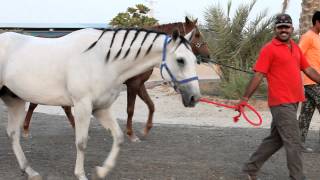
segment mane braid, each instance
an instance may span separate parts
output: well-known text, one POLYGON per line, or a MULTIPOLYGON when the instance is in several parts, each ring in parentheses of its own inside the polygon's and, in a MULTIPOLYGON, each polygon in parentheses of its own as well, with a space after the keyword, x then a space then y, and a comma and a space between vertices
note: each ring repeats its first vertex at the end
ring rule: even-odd
POLYGON ((130 51, 132 45, 136 39, 141 30, 139 29, 137 29, 134 35, 134 37, 131 42, 129 47, 124 56, 123 59, 126 58, 130 51))
POLYGON ((180 46, 180 44, 184 44, 185 45, 187 49, 191 50, 190 47, 190 42, 183 37, 185 36, 180 36, 181 40, 179 44, 180 46))
POLYGON ((84 52, 85 52, 93 48, 101 38, 104 34, 105 32, 110 31, 110 29, 106 29, 105 31, 104 29, 98 39, 89 46, 84 52))
POLYGON ((127 29, 122 42, 121 47, 117 54, 116 53, 115 59, 117 59, 121 53, 122 49, 123 46, 126 40, 128 35, 131 30, 129 29, 127 29))
POLYGON ((146 55, 150 52, 153 45, 156 39, 158 38, 160 34, 156 34, 156 35, 153 40, 147 51, 145 55, 146 55))
POLYGON ((112 46, 116 35, 121 29, 115 29, 114 32, 111 42, 110 47, 109 45, 109 50, 106 57, 106 61, 108 61, 110 56, 112 46))
MULTIPOLYGON (((141 31, 146 32, 146 34, 141 44, 141 46, 142 46, 145 41, 147 37, 150 33, 155 33, 160 35, 161 34, 166 35, 166 33, 161 32, 154 30, 139 28, 118 28, 114 29, 108 28, 107 29, 103 29, 103 31, 97 40, 90 45, 85 51, 85 52, 93 48, 102 37, 103 36, 105 32, 112 31, 114 32, 111 42, 108 52, 106 56, 106 61, 108 61, 110 57, 112 47, 117 33, 121 30, 126 30, 126 31, 122 44, 121 49, 120 49, 115 57, 116 59, 121 53, 121 51, 126 39, 129 32, 133 30, 137 31, 136 32, 132 41, 129 48, 125 54, 124 58, 128 55, 132 45, 138 36, 141 31)), ((136 53, 136 57, 138 56, 142 48, 140 47, 137 54, 136 53)))
POLYGON ((135 57, 136 58, 139 56, 141 49, 145 41, 150 33, 153 33, 150 31, 146 31, 146 33, 142 41, 139 49, 135 57))
POLYGON ((176 46, 175 50, 182 44, 186 46, 186 48, 190 50, 191 52, 192 50, 190 48, 190 42, 183 37, 185 36, 180 36, 182 35, 179 36, 180 40, 179 44, 176 46))

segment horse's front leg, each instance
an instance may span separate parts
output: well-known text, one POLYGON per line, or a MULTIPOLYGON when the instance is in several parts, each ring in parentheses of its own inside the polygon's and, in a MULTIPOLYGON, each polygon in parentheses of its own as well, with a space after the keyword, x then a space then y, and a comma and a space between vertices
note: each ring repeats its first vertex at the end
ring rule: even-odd
POLYGON ((138 94, 141 99, 147 104, 149 110, 148 119, 146 125, 144 129, 144 136, 146 136, 148 134, 150 130, 153 126, 153 116, 155 109, 154 103, 153 102, 148 93, 144 84, 142 84, 139 90, 138 94))
POLYGON ((95 118, 99 120, 102 126, 106 129, 110 129, 113 137, 113 144, 110 153, 107 158, 104 162, 102 167, 98 166, 97 168, 96 166, 96 174, 93 174, 93 179, 102 179, 106 177, 108 173, 115 165, 116 159, 118 155, 120 149, 120 145, 123 141, 124 139, 122 131, 118 123, 115 118, 111 115, 111 113, 109 109, 102 109, 98 110, 95 110, 93 114, 95 118))
POLYGON ((23 123, 26 114, 25 111, 25 101, 21 100, 20 98, 8 96, 1 97, 8 108, 8 119, 7 134, 11 141, 13 150, 15 155, 17 159, 21 170, 27 174, 28 176, 28 180, 40 180, 42 179, 38 172, 34 171, 31 167, 26 158, 21 146, 20 141, 20 129, 23 123))
POLYGON ((81 180, 87 180, 84 169, 84 152, 87 146, 88 135, 88 131, 90 122, 90 118, 92 113, 92 105, 90 100, 85 98, 84 98, 74 103, 74 107, 75 125, 75 130, 76 138, 75 142, 77 151, 76 163, 74 172, 78 179, 81 180))
POLYGON ((37 106, 37 104, 31 103, 30 103, 27 113, 27 114, 24 121, 23 132, 23 136, 25 137, 29 137, 29 127, 33 113, 35 109, 37 106))

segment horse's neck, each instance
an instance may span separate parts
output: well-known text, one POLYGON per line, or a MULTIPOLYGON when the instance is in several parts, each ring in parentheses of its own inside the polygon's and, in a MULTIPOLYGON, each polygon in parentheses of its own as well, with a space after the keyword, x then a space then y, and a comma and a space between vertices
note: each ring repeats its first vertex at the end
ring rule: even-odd
MULTIPOLYGON (((162 54, 165 36, 166 35, 161 35, 154 43, 152 47, 152 50, 146 55, 142 53, 137 59, 131 59, 127 61, 125 60, 121 62, 122 61, 116 61, 114 62, 115 64, 116 62, 119 75, 119 82, 121 83, 125 82, 128 79, 144 72, 155 67, 159 66, 162 60, 162 54)), ((149 46, 144 46, 141 48, 141 52, 146 52, 149 46)))
POLYGON ((178 29, 180 33, 180 34, 184 36, 186 32, 185 25, 185 24, 181 22, 176 22, 178 23, 169 24, 165 24, 158 26, 157 26, 153 29, 158 30, 162 32, 170 34, 176 29, 178 29))

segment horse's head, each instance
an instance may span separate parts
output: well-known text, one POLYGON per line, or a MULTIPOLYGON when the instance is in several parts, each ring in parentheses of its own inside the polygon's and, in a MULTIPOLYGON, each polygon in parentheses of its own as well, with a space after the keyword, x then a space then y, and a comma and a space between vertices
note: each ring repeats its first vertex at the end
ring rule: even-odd
POLYGON ((166 38, 163 53, 162 63, 160 68, 163 78, 172 82, 176 90, 180 92, 182 97, 183 103, 185 107, 194 107, 198 101, 200 97, 200 91, 199 87, 198 78, 196 74, 195 66, 196 62, 196 58, 191 49, 190 42, 194 36, 195 30, 184 36, 180 36, 179 31, 174 31, 172 35, 172 40, 167 35, 166 38))
POLYGON ((196 56, 200 56, 202 59, 203 57, 202 61, 207 62, 210 57, 209 49, 207 44, 204 40, 204 39, 197 26, 197 19, 193 21, 192 21, 187 17, 185 17, 185 23, 183 23, 184 27, 184 31, 187 33, 191 32, 194 28, 195 30, 195 32, 194 37, 191 42, 192 51, 193 51, 196 56))

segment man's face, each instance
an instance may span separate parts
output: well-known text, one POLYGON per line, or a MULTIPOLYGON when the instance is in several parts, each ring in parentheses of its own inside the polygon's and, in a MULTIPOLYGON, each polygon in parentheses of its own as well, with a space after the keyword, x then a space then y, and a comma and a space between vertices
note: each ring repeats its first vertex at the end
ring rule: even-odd
POLYGON ((315 26, 318 31, 320 31, 320 21, 318 20, 316 20, 315 26))
POLYGON ((279 26, 275 28, 276 38, 281 41, 284 42, 288 42, 290 38, 293 31, 293 29, 292 25, 288 26, 286 25, 282 25, 284 26, 279 26))

